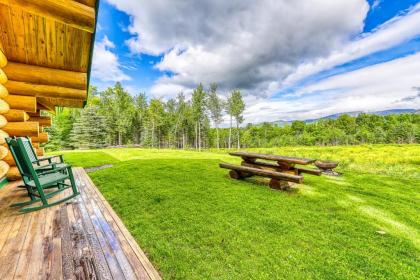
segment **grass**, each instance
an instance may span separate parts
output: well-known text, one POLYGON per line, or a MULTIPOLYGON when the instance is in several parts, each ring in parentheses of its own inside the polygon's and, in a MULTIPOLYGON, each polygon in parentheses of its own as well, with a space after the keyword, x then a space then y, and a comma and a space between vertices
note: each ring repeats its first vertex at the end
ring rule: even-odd
POLYGON ((335 160, 340 162, 339 171, 343 173, 342 177, 313 176, 305 175, 305 183, 288 192, 270 190, 263 179, 252 179, 237 181, 229 179, 226 171, 217 167, 220 161, 238 162, 239 160, 226 155, 226 151, 195 152, 170 150, 116 149, 76 152, 65 152, 65 159, 73 164, 86 167, 113 163, 114 167, 89 173, 93 180, 165 279, 314 279, 419 279, 420 275, 420 182, 420 145, 380 145, 376 146, 334 147, 293 147, 254 150, 274 153, 335 160))

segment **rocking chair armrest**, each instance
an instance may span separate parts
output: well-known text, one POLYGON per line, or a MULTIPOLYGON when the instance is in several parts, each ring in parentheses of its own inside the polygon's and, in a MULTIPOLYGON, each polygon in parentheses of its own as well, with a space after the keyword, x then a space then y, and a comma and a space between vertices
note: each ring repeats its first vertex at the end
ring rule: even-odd
POLYGON ((33 162, 38 163, 44 161, 49 161, 51 164, 51 160, 55 158, 59 158, 60 159, 60 163, 64 163, 63 156, 61 153, 60 155, 56 155, 43 157, 36 160, 33 162))
MULTIPOLYGON (((59 168, 56 168, 57 163, 58 164, 62 164, 60 163, 50 162, 50 163, 42 165, 34 166, 35 170, 40 170, 48 168, 51 168, 56 170, 59 168)), ((67 167, 67 164, 66 165, 67 167)))
POLYGON ((71 166, 70 165, 66 165, 59 168, 55 168, 56 163, 53 163, 52 166, 53 169, 42 172, 39 172, 38 175, 45 175, 53 173, 57 173, 57 172, 71 168, 71 166))

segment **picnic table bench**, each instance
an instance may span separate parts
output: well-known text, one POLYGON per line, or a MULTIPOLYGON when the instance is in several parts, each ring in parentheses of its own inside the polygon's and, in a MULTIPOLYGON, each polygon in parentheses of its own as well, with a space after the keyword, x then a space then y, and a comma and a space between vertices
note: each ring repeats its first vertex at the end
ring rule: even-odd
POLYGON ((316 169, 311 169, 294 166, 297 165, 308 165, 314 163, 315 159, 291 157, 268 154, 264 154, 243 152, 231 152, 229 155, 241 157, 243 160, 240 165, 237 165, 225 163, 221 163, 219 167, 223 168, 230 169, 229 174, 231 178, 237 179, 241 179, 255 175, 269 178, 271 179, 269 184, 271 188, 280 189, 287 189, 294 183, 302 183, 304 178, 301 173, 305 173, 318 176, 321 175, 321 171, 316 169), (274 161, 274 164, 267 161, 274 161), (258 160, 265 160, 263 161, 256 161, 258 160))

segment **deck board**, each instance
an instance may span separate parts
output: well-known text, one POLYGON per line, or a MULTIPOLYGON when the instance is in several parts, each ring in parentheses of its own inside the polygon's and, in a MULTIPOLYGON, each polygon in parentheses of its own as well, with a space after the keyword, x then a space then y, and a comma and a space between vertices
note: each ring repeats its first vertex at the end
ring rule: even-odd
MULTIPOLYGON (((0 190, 0 279, 161 279, 158 273, 119 218, 82 168, 74 168, 76 183, 81 193, 78 197, 65 203, 35 212, 24 214, 19 213, 16 209, 9 207, 10 204, 27 200, 25 190, 18 188, 19 183, 11 183, 0 190)), ((54 199, 59 199, 67 193, 58 194, 54 199)))

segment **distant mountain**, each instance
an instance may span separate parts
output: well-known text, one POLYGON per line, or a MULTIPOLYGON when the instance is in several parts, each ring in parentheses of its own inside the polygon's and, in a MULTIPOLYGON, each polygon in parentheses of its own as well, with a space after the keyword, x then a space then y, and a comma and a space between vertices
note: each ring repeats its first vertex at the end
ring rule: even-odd
MULTIPOLYGON (((315 119, 308 119, 303 121, 306 123, 311 123, 327 119, 336 119, 343 115, 348 115, 353 117, 357 117, 359 114, 364 113, 373 114, 381 116, 392 114, 414 113, 420 113, 420 110, 412 109, 390 109, 388 110, 387 110, 371 112, 355 111, 351 112, 338 113, 319 118, 315 119)), ((290 124, 294 121, 277 120, 279 121, 275 121, 271 123, 279 126, 283 126, 289 124, 290 124)))

